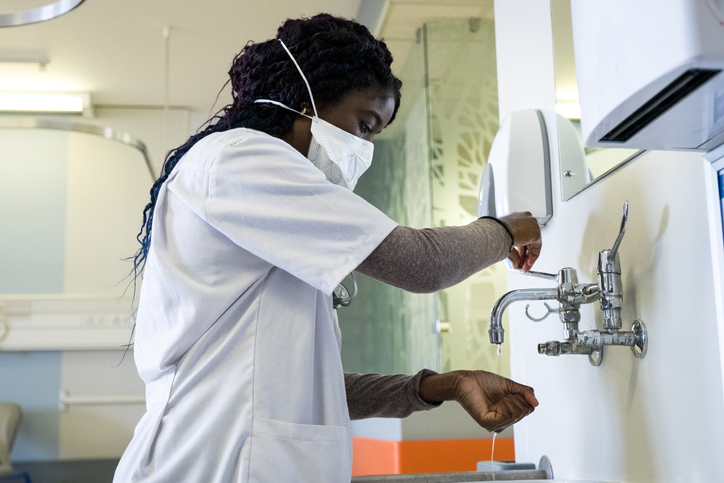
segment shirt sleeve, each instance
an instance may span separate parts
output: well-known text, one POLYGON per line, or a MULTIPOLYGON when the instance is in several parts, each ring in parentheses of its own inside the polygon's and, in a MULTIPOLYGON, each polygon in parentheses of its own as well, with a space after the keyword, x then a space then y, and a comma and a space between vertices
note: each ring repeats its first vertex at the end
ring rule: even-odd
POLYGON ((407 417, 413 412, 432 409, 440 406, 443 402, 429 403, 420 398, 419 393, 420 382, 424 377, 437 373, 427 369, 423 369, 414 376, 404 375, 389 375, 345 373, 345 385, 349 415, 352 420, 376 417, 399 418, 407 417))
POLYGON ((397 225, 379 210, 349 190, 328 182, 322 172, 286 142, 264 134, 250 134, 221 150, 210 171, 207 203, 205 207, 205 216, 209 223, 239 246, 324 292, 331 293, 338 283, 361 263, 397 225))
POLYGON ((431 228, 419 230, 401 226, 396 227, 385 240, 356 268, 359 272, 391 285, 416 293, 431 293, 453 286, 477 272, 503 259, 509 254, 513 240, 504 225, 491 219, 479 219, 465 226, 431 228))

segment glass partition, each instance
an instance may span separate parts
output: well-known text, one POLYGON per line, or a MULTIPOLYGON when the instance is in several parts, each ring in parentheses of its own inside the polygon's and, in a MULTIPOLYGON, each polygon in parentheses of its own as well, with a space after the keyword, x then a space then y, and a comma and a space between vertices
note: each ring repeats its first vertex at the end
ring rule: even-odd
MULTIPOLYGON (((423 368, 439 369, 439 343, 435 325, 434 294, 413 294, 358 274, 359 295, 349 307, 338 309, 338 315, 343 336, 342 360, 346 371, 384 373, 413 373, 423 368)), ((374 140, 375 147, 373 164, 356 185, 355 192, 377 207, 401 225, 419 228, 432 226, 428 151, 428 116, 426 100, 424 46, 420 36, 419 41, 414 45, 401 72, 397 74, 403 82, 401 107, 394 122, 374 140)))
MULTIPOLYGON (((417 40, 400 74, 403 84, 403 100, 397 119, 375 141, 375 157, 370 169, 361 179, 355 191, 401 224, 417 228, 467 224, 476 218, 479 184, 498 125, 497 83, 493 3, 485 2, 483 17, 432 20, 418 30, 417 40)), ((342 359, 347 372, 412 373, 424 367, 440 370, 483 369, 509 375, 508 345, 503 345, 503 357, 496 356, 496 347, 490 344, 487 333, 490 314, 495 301, 506 292, 505 266, 496 265, 451 288, 433 295, 411 294, 359 275, 359 295, 350 307, 338 310, 343 339, 342 359)))
MULTIPOLYGON (((498 95, 493 4, 491 0, 484 11, 488 14, 480 18, 458 19, 440 19, 428 22, 424 28, 424 38, 426 43, 429 84, 428 106, 431 125, 431 172, 433 207, 433 226, 464 225, 477 218, 478 193, 482 175, 499 123, 498 95)), ((497 264, 438 294, 438 316, 443 330, 441 334, 441 364, 444 371, 460 369, 485 369, 505 375, 509 374, 509 344, 502 345, 503 355, 497 356, 497 346, 490 344, 488 334, 490 314, 495 301, 507 291, 505 266, 497 264)))

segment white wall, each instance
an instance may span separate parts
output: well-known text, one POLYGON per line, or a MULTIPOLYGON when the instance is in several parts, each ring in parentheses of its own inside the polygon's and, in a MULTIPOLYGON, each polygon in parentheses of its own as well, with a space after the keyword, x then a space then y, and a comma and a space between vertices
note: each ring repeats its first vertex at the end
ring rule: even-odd
MULTIPOLYGON (((145 410, 143 382, 138 377, 131 350, 123 357, 123 346, 131 340, 132 316, 128 274, 133 264, 124 260, 138 249, 137 237, 152 181, 140 152, 122 144, 91 135, 53 131, 0 131, 5 153, 0 162, 4 177, 0 208, 1 233, 0 286, 0 400, 19 403, 25 413, 12 457, 16 461, 97 458, 119 458, 130 440, 136 423, 145 410), (62 410, 58 405, 64 400, 70 401, 62 410)), ((184 142, 189 134, 190 112, 172 109, 166 116, 161 109, 100 108, 93 119, 75 119, 133 134, 147 145, 157 173, 167 150, 184 142)))
MULTIPOLYGON (((592 367, 585 356, 548 357, 537 354, 537 343, 561 339, 561 325, 555 316, 538 325, 526 320, 523 303, 510 307, 510 328, 506 342, 511 344, 511 377, 534 387, 541 406, 515 428, 516 458, 520 461, 537 461, 543 453, 550 457, 556 477, 635 482, 671 481, 690 482, 722 480, 717 463, 724 452, 724 406, 719 339, 707 208, 719 200, 707 198, 710 168, 700 153, 650 152, 566 202, 560 201, 557 163, 553 162, 554 216, 543 230, 544 249, 536 269, 553 272, 565 266, 576 268, 581 282, 595 281, 597 253, 612 244, 618 232, 623 201, 630 201, 629 227, 620 249, 624 295, 624 329, 637 317, 646 323, 650 339, 647 357, 637 361, 627 348, 607 348, 601 367, 592 367)), ((505 0, 495 2, 498 42, 499 76, 501 116, 514 109, 550 107, 556 95, 552 80, 550 15, 540 0, 505 0)), ((597 305, 582 309, 581 329, 600 328, 602 319, 597 305)), ((511 275, 508 288, 547 286, 544 281, 511 275)))

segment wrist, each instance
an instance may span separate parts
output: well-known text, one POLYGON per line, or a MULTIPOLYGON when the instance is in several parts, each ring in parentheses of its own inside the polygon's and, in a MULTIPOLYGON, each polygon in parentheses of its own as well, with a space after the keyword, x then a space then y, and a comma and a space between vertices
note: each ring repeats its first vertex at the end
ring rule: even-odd
POLYGON ((504 228, 510 238, 510 242, 511 250, 514 245, 515 241, 513 230, 513 226, 502 219, 490 216, 485 216, 478 219, 488 219, 498 223, 498 224, 504 228))
POLYGON ((460 382, 463 376, 461 371, 454 371, 446 373, 429 375, 420 380, 419 393, 420 398, 428 403, 432 403, 451 400, 456 400, 459 389, 460 382))

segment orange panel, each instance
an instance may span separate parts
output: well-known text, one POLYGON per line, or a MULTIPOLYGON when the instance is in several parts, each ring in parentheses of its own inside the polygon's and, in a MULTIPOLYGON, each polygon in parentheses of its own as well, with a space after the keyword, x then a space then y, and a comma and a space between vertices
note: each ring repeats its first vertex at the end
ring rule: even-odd
MULTIPOLYGON (((492 439, 476 439, 474 440, 441 440, 419 441, 401 441, 400 456, 400 465, 401 473, 426 473, 472 471, 476 470, 477 462, 491 459, 492 439)), ((495 461, 515 461, 513 438, 508 438, 496 439, 495 450, 495 461)))
POLYGON ((399 446, 400 442, 358 437, 353 437, 353 459, 352 476, 367 475, 390 474, 400 474, 400 469, 399 446))
MULTIPOLYGON (((492 439, 441 440, 417 441, 404 441, 400 442, 354 437, 353 442, 354 459, 352 472, 353 476, 379 474, 424 473, 470 471, 475 471, 477 462, 490 458, 492 439)), ((514 440, 510 438, 496 439, 495 450, 495 461, 515 461, 514 440)))

